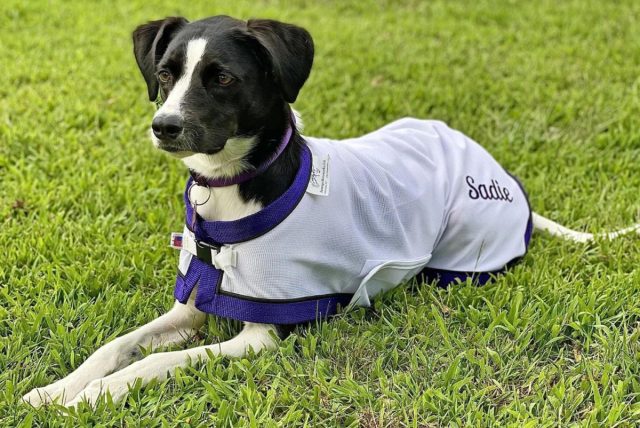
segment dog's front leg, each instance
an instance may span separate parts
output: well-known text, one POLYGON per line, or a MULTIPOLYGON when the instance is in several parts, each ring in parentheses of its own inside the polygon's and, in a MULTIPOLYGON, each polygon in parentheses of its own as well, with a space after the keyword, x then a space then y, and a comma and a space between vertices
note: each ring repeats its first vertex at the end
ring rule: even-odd
POLYGON ((246 323, 242 331, 234 338, 218 344, 203 346, 186 350, 153 354, 107 377, 93 381, 71 401, 65 405, 72 407, 84 400, 94 405, 100 395, 109 392, 114 401, 118 401, 126 395, 129 387, 139 378, 144 385, 153 380, 163 380, 172 375, 177 367, 187 367, 192 362, 208 359, 209 354, 237 357, 244 356, 251 347, 256 353, 263 349, 273 349, 277 343, 274 325, 246 323))
POLYGON ((118 338, 100 348, 94 353, 76 370, 64 378, 47 386, 33 389, 27 394, 22 399, 36 407, 57 400, 63 404, 74 398, 81 391, 93 380, 101 378, 128 365, 132 362, 143 357, 139 347, 150 347, 152 350, 160 346, 183 343, 194 334, 204 322, 206 315, 196 309, 192 299, 186 304, 176 303, 170 311, 136 330, 118 338))

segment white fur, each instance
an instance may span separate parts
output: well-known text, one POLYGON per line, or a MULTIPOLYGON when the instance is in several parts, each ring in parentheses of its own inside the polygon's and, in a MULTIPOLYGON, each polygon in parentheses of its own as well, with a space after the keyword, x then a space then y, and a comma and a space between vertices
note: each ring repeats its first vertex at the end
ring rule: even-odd
MULTIPOLYGON (((205 360, 209 358, 208 350, 214 355, 223 355, 237 357, 245 355, 250 348, 256 352, 276 346, 275 336, 271 332, 274 326, 261 324, 245 323, 244 329, 233 339, 220 343, 186 350, 153 354, 132 364, 142 356, 138 347, 149 347, 153 350, 161 346, 185 343, 205 321, 205 314, 195 309, 193 297, 184 305, 176 302, 173 309, 166 314, 140 328, 105 345, 88 358, 78 369, 59 381, 45 387, 34 389, 23 397, 24 401, 36 407, 56 401, 69 407, 75 406, 81 401, 85 400, 94 405, 101 394, 109 392, 115 402, 122 399, 128 391, 129 386, 139 378, 143 385, 154 379, 164 379, 179 367, 184 367, 197 360, 205 360)), ((196 290, 191 295, 195 296, 196 290)))
POLYGON ((591 241, 597 238, 606 239, 614 239, 622 235, 633 232, 640 233, 640 223, 626 228, 611 232, 607 232, 596 234, 581 232, 569 229, 557 223, 534 212, 532 213, 534 229, 545 231, 554 236, 558 236, 564 239, 576 242, 586 242, 591 241))
MULTIPOLYGON (((187 49, 184 66, 184 72, 174 86, 160 109, 155 113, 154 117, 177 115, 183 117, 181 109, 182 101, 190 86, 195 68, 200 61, 204 53, 207 42, 205 39, 200 38, 198 39, 190 40, 187 45, 187 49)), ((160 140, 151 132, 151 139, 155 147, 159 147, 160 140)), ((173 153, 173 156, 180 158, 189 155, 189 152, 173 153)))
POLYGON ((70 408, 85 400, 93 405, 101 395, 108 391, 114 401, 120 401, 128 392, 129 386, 139 379, 143 386, 153 380, 163 380, 174 373, 176 368, 189 366, 196 361, 204 361, 209 359, 210 354, 237 357, 244 356, 250 348, 257 352, 263 349, 272 349, 277 347, 272 325, 245 323, 243 330, 235 337, 227 341, 212 345, 203 346, 185 350, 153 354, 121 370, 106 377, 93 380, 73 399, 64 404, 70 408))
POLYGON ((64 378, 45 387, 34 389, 24 396, 23 400, 35 406, 49 403, 56 400, 63 404, 68 402, 83 390, 92 380, 101 378, 109 374, 120 370, 141 357, 140 347, 149 347, 153 350, 161 346, 184 343, 204 324, 205 315, 194 308, 194 297, 185 305, 176 302, 173 308, 167 313, 136 330, 118 338, 100 348, 93 354, 76 370, 64 378))
MULTIPOLYGON (((253 214, 261 209, 261 205, 253 201, 244 202, 239 194, 239 185, 233 185, 224 187, 210 188, 199 186, 193 186, 190 192, 190 198, 192 203, 196 204, 198 213, 205 219, 209 221, 232 221, 253 214)), ((255 144, 256 138, 232 138, 227 141, 223 150, 213 155, 195 154, 181 158, 188 168, 208 177, 232 177, 241 173, 250 167, 244 160, 255 144)))
POLYGON ((205 39, 200 38, 198 39, 190 40, 187 45, 186 55, 183 73, 172 89, 167 99, 156 113, 155 116, 172 115, 177 115, 182 116, 181 107, 182 101, 190 86, 196 66, 200 61, 204 53, 207 43, 205 39))
POLYGON ((195 185, 191 188, 190 197, 192 203, 196 204, 198 213, 204 218, 208 220, 229 221, 235 220, 259 212, 263 205, 253 201, 245 202, 240 198, 238 185, 216 188, 208 188, 195 185))
POLYGON ((200 153, 196 153, 182 157, 182 161, 188 168, 208 177, 233 177, 252 167, 251 165, 246 162, 246 158, 249 153, 256 144, 256 137, 247 138, 239 137, 227 140, 225 146, 220 152, 210 155, 200 153))
POLYGON ((298 131, 302 131, 304 128, 304 123, 301 114, 296 109, 292 108, 291 110, 292 110, 295 120, 296 128, 298 131))

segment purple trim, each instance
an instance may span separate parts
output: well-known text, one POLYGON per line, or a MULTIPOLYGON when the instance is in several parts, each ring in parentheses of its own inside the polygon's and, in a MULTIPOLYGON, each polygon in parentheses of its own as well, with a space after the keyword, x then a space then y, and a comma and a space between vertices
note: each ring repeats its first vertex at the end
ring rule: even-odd
POLYGON ((197 284, 198 288, 196 299, 196 303, 202 294, 214 293, 222 279, 223 272, 208 264, 194 257, 193 257, 189 265, 186 275, 182 275, 179 271, 177 275, 174 291, 174 297, 181 303, 185 304, 193 291, 197 284))
POLYGON ((533 223, 532 219, 531 210, 530 212, 529 219, 527 225, 524 238, 525 245, 525 249, 528 249, 528 247, 530 243, 533 231, 533 223))
POLYGON ((352 294, 338 294, 334 296, 300 301, 266 302, 247 300, 224 294, 216 293, 211 301, 196 301, 196 306, 199 310, 219 316, 249 322, 273 324, 294 324, 323 319, 336 314, 340 307, 346 307, 352 298, 352 294))
POLYGON ((243 321, 273 324, 293 324, 322 319, 336 314, 340 306, 345 308, 351 300, 353 294, 339 294, 328 296, 312 296, 308 299, 296 301, 256 301, 221 293, 220 286, 224 273, 212 266, 198 259, 193 256, 188 269, 186 275, 178 274, 176 280, 174 295, 177 300, 185 305, 197 284, 198 288, 195 298, 195 306, 201 311, 219 316, 243 321))
POLYGON ((524 238, 525 244, 525 248, 528 248, 531 238, 533 231, 533 225, 531 205, 530 204, 528 194, 520 181, 516 176, 512 175, 507 171, 507 172, 516 183, 519 187, 523 194, 527 203, 529 210, 529 217, 525 234, 524 238))
POLYGON ((243 183, 266 171, 280 155, 287 146, 291 139, 293 133, 291 124, 288 124, 285 134, 283 138, 273 154, 264 162, 257 167, 251 170, 245 171, 238 175, 233 177, 222 177, 210 178, 199 174, 194 171, 190 171, 192 179, 200 186, 209 187, 224 187, 243 183))
POLYGON ((304 144, 301 148, 301 164, 292 184, 281 196, 258 212, 234 221, 203 221, 199 215, 192 225, 193 208, 189 202, 188 192, 193 179, 188 180, 184 195, 187 224, 191 226, 198 239, 217 244, 230 244, 249 240, 264 234, 282 222, 295 208, 306 192, 311 172, 312 156, 308 147, 304 144))

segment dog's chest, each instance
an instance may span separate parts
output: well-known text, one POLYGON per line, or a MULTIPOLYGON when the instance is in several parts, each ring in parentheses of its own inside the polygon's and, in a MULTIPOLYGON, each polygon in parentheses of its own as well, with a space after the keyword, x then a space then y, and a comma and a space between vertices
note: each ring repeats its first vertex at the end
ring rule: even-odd
POLYGON ((211 188, 194 185, 190 191, 189 197, 191 204, 196 206, 197 212, 201 217, 207 221, 231 221, 248 216, 262 210, 262 205, 254 201, 243 201, 239 193, 238 185, 216 188, 211 188))

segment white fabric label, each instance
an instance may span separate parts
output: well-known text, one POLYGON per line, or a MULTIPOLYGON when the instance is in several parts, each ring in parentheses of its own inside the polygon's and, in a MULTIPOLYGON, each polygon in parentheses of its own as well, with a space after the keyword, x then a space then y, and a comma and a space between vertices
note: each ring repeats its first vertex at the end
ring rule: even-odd
POLYGON ((192 258, 192 254, 183 249, 180 252, 179 263, 179 267, 178 265, 180 272, 184 275, 186 275, 192 258))
POLYGON ((329 169, 330 157, 328 153, 325 157, 319 158, 314 156, 310 180, 307 188, 307 192, 316 195, 327 196, 329 193, 329 186, 330 182, 329 169))
POLYGON ((180 252, 179 265, 179 269, 182 274, 186 275, 191 262, 192 257, 195 252, 195 248, 194 235, 185 224, 182 235, 182 247, 180 252))

